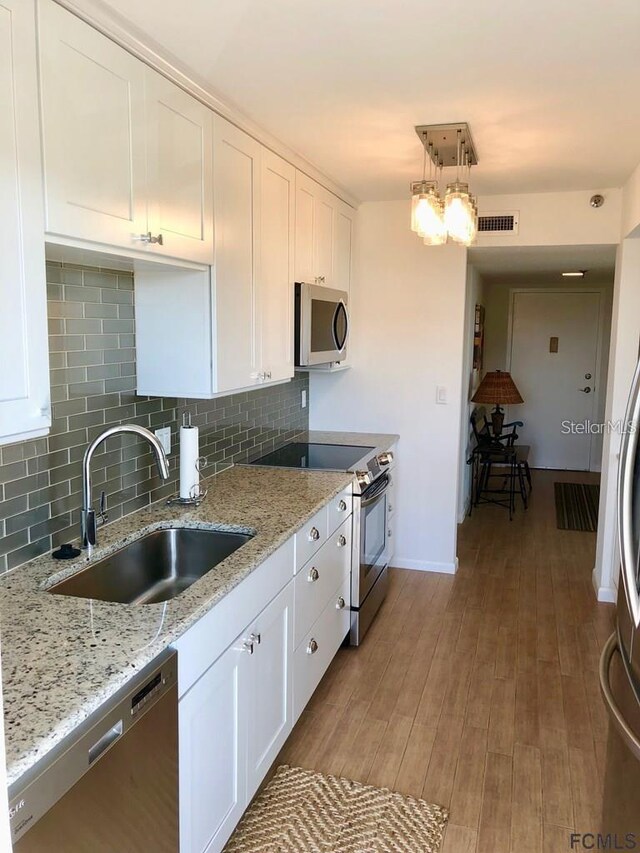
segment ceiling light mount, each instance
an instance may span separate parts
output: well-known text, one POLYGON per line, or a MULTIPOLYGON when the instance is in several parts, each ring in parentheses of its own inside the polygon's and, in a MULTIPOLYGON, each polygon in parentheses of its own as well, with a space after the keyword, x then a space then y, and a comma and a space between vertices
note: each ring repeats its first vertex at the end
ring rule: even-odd
POLYGON ((594 208, 599 208, 603 206, 605 200, 603 195, 599 194, 593 194, 590 199, 590 206, 594 208))
POLYGON ((442 167, 456 167, 458 152, 458 133, 460 133, 460 142, 468 156, 468 166, 477 165, 478 159, 468 123, 460 121, 460 123, 425 125, 416 126, 415 130, 422 144, 426 145, 425 140, 429 141, 432 156, 437 155, 437 163, 435 159, 433 164, 442 167))

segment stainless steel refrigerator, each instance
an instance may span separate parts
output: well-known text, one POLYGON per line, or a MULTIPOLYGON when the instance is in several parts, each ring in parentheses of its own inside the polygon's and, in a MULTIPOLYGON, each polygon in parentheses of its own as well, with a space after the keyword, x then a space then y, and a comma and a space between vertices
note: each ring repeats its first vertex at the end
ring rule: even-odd
POLYGON ((600 677, 602 694, 610 717, 601 833, 620 846, 612 849, 640 849, 640 362, 633 380, 625 421, 621 448, 618 481, 618 518, 621 564, 621 579, 618 596, 616 630, 605 646, 600 663, 600 677))

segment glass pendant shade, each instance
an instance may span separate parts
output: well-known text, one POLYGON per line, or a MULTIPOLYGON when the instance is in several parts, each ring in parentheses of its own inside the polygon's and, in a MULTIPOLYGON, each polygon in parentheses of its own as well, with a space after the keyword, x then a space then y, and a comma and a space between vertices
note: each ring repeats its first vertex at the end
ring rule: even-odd
POLYGON ((437 245, 446 242, 446 230, 444 224, 442 205, 437 189, 437 184, 433 181, 424 181, 416 188, 420 191, 413 193, 412 200, 411 229, 423 238, 425 245, 437 245))
POLYGON ((444 204, 444 223, 449 237, 456 242, 468 246, 473 242, 476 236, 477 215, 474 203, 468 189, 468 184, 457 181, 447 186, 444 204))

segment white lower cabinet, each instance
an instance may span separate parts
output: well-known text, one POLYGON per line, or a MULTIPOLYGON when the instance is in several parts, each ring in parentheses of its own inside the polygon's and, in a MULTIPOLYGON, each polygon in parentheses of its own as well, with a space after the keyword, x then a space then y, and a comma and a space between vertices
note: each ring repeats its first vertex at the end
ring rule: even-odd
POLYGON ((179 702, 180 850, 184 853, 221 850, 246 807, 246 697, 242 694, 246 687, 248 656, 239 644, 234 644, 213 664, 179 702))
POLYGON ((249 629, 249 637, 254 637, 254 651, 248 669, 247 702, 248 718, 247 800, 251 799, 292 729, 291 679, 291 662, 293 647, 293 582, 289 582, 277 597, 264 610, 249 629))
POLYGON ((319 617, 304 637, 294 652, 294 685, 293 706, 294 720, 299 717, 312 695, 350 628, 350 579, 347 579, 329 598, 319 617))
MULTIPOLYGON (((176 641, 179 675, 180 853, 220 853, 282 747, 293 726, 350 628, 350 597, 351 515, 337 527, 333 502, 312 518, 324 532, 332 531, 310 562, 295 575, 294 536, 176 641), (306 578, 316 562, 322 573, 317 582, 306 578), (268 602, 253 618, 260 604, 268 602)), ((351 505, 349 489, 336 498, 351 505)))

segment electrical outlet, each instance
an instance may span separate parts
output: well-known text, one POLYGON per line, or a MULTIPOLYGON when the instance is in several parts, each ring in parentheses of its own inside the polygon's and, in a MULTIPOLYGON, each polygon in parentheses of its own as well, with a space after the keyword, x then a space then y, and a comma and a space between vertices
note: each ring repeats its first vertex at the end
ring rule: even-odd
POLYGON ((158 439, 162 445, 164 450, 167 455, 171 452, 171 427, 166 427, 155 430, 155 434, 158 439))
POLYGON ((303 409, 307 407, 307 392, 304 388, 301 392, 301 408, 304 408, 303 409))

